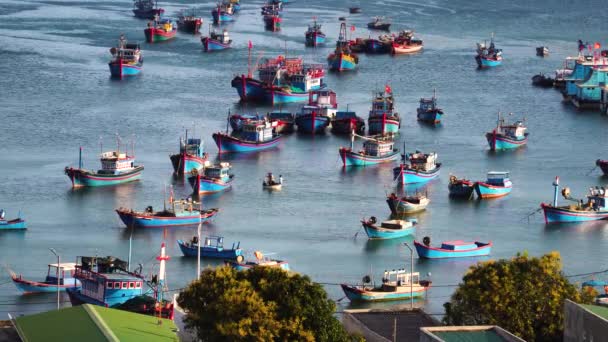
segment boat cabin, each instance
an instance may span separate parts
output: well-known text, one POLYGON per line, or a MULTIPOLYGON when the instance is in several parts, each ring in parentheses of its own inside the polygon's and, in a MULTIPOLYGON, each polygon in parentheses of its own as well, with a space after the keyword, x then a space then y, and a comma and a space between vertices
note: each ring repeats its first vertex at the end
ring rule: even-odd
POLYGON ((351 111, 338 111, 337 113, 336 111, 335 119, 339 120, 348 119, 358 119, 358 118, 355 112, 351 111))
POLYGON ((504 119, 499 119, 499 123, 496 131, 499 134, 503 134, 510 137, 517 139, 522 139, 524 138, 529 134, 526 132, 527 128, 523 121, 516 121, 512 124, 505 124, 504 119))
POLYGON ((428 171, 433 170, 437 167, 437 153, 429 153, 427 154, 417 151, 414 153, 405 154, 406 160, 409 160, 412 169, 428 171))
POLYGON ((603 187, 596 186, 589 189, 589 194, 587 195, 588 201, 587 206, 595 211, 602 210, 608 210, 608 191, 603 187))
POLYGON ((312 69, 304 70, 300 73, 295 74, 291 74, 289 81, 292 88, 300 89, 298 90, 302 91, 307 91, 319 89, 323 86, 323 82, 322 77, 324 76, 324 72, 322 68, 320 69, 312 69))
POLYGON ((390 154, 395 152, 394 145, 394 141, 391 139, 373 139, 367 140, 363 143, 364 154, 372 156, 378 156, 378 157, 390 154))
POLYGON ((383 288, 387 288, 404 286, 412 284, 416 285, 420 283, 419 282, 420 277, 419 272, 412 273, 408 272, 404 269, 399 269, 395 270, 385 270, 383 276, 382 280, 382 284, 383 288))
POLYGON ((129 156, 125 153, 121 153, 118 151, 110 151, 108 152, 103 152, 100 159, 102 168, 99 172, 101 174, 118 174, 122 172, 127 171, 134 168, 134 156, 129 156))
POLYGON ((203 147, 203 143, 201 139, 190 138, 189 137, 185 143, 181 138, 180 141, 180 153, 200 157, 202 158, 204 156, 203 147))
POLYGON ((385 113, 391 115, 394 109, 393 103, 393 99, 392 95, 387 95, 383 92, 378 92, 376 96, 372 101, 372 107, 370 115, 381 115, 385 113))
POLYGON ((217 33, 214 31, 213 30, 210 34, 210 38, 213 40, 219 41, 220 43, 225 44, 230 44, 231 42, 231 40, 228 32, 225 28, 221 33, 217 33))
POLYGON ((315 21, 313 24, 309 24, 308 27, 307 33, 310 33, 321 32, 321 24, 319 24, 315 21))
POLYGON ((82 256, 78 258, 80 262, 75 265, 75 271, 74 278, 80 280, 81 284, 80 295, 86 299, 83 300, 91 299, 90 303, 106 306, 112 306, 123 303, 130 299, 143 294, 143 288, 145 285, 145 281, 142 275, 127 271, 128 267, 127 262, 111 256, 105 257, 90 257, 82 256))
POLYGON ((315 90, 310 92, 309 97, 309 105, 311 106, 328 107, 333 108, 337 108, 338 104, 337 105, 336 93, 331 90, 325 89, 323 90, 315 90))
POLYGON ((206 164, 204 168, 204 175, 209 178, 213 178, 226 180, 232 177, 229 173, 231 169, 231 165, 227 162, 222 162, 217 165, 212 165, 206 164))
POLYGON ((273 128, 272 124, 265 120, 260 120, 258 121, 248 121, 243 123, 242 131, 241 136, 244 140, 258 142, 265 142, 270 140, 274 137, 273 128))
POLYGON ((52 264, 48 264, 48 270, 45 282, 51 284, 57 284, 57 270, 59 270, 59 284, 62 285, 71 284, 76 282, 74 275, 77 263, 62 263, 58 264, 54 263, 52 264))
POLYGON ((268 119, 273 120, 280 120, 288 122, 293 122, 294 118, 294 116, 291 112, 283 111, 272 111, 274 112, 269 112, 267 115, 268 119))
POLYGON ((436 99, 437 98, 434 97, 430 98, 420 98, 419 109, 422 111, 426 112, 430 112, 434 111, 438 109, 437 106, 436 99))
POLYGON ((487 173, 487 183, 491 185, 500 186, 505 186, 511 183, 509 179, 509 172, 495 171, 491 171, 487 173))

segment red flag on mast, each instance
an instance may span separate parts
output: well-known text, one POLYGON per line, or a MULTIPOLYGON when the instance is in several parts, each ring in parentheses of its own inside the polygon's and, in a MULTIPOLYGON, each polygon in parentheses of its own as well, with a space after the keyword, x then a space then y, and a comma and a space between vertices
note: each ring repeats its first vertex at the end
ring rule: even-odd
POLYGON ((251 49, 253 48, 253 45, 250 39, 248 42, 248 48, 251 49))
POLYGON ((392 93, 392 89, 391 89, 390 85, 386 84, 388 85, 385 85, 385 92, 388 93, 392 93))
POLYGON ((356 31, 355 30, 355 26, 353 25, 351 25, 350 30, 352 32, 356 31))
POLYGON ((601 47, 600 43, 599 42, 595 42, 594 47, 596 49, 600 49, 601 47))

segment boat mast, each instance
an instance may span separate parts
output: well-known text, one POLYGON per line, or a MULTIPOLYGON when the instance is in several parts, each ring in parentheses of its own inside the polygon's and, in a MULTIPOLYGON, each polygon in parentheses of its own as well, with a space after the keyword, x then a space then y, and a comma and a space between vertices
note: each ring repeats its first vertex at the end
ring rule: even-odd
MULTIPOLYGON (((196 279, 199 280, 200 278, 200 259, 201 257, 200 252, 201 240, 202 218, 199 218, 199 224, 198 223, 197 231, 198 243, 196 247, 197 247, 197 260, 196 279)), ((202 215, 202 212, 199 212, 199 217, 202 215)))
POLYGON ((355 136, 354 128, 351 133, 351 147, 350 145, 351 153, 354 148, 354 144, 355 136))
POLYGON ((80 146, 79 151, 79 170, 82 169, 82 146, 80 146))
POLYGON ((553 181, 554 191, 553 206, 554 208, 557 207, 558 194, 559 186, 559 178, 557 175, 554 182, 553 181))
POLYGON ((229 108, 227 119, 226 130, 226 134, 228 134, 229 126, 230 117, 231 113, 229 108))
POLYGON ((157 287, 157 300, 159 303, 163 301, 163 293, 165 281, 165 274, 166 262, 170 257, 166 255, 166 250, 164 241, 161 245, 161 251, 160 255, 156 258, 159 262, 160 260, 159 273, 159 281, 157 287))
POLYGON ((166 210, 166 184, 164 184, 163 195, 163 206, 165 212, 166 210))

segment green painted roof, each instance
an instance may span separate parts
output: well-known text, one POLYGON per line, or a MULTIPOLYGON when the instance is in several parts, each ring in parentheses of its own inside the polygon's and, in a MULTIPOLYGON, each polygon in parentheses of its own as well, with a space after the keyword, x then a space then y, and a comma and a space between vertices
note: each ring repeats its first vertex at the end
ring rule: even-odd
POLYGON ((501 337, 494 331, 490 329, 491 330, 471 331, 433 331, 432 333, 442 339, 446 342, 504 342, 505 340, 501 337))
POLYGON ((608 307, 601 306, 595 305, 591 305, 581 304, 584 308, 607 320, 608 320, 608 307))
POLYGON ((158 324, 158 318, 120 310, 84 304, 84 305, 16 318, 16 326, 19 332, 26 342, 49 341, 85 341, 89 342, 118 341, 179 341, 174 322, 166 319, 162 319, 162 324, 158 324))

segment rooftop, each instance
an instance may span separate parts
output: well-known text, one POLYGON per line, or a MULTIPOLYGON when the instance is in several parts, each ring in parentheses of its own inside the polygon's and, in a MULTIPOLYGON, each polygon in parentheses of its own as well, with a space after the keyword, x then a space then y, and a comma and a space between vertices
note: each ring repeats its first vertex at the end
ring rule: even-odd
POLYGON ((345 315, 343 318, 343 322, 348 331, 357 331, 363 333, 369 340, 373 336, 368 336, 364 331, 370 331, 375 336, 380 336, 393 342, 393 332, 396 327, 397 341, 418 341, 421 334, 420 327, 438 326, 438 322, 421 310, 385 311, 373 311, 362 309, 364 310, 345 310, 345 315), (355 319, 354 321, 345 316, 349 316, 355 319), (358 327, 353 329, 354 325, 358 327))
POLYGON ((608 320, 608 307, 600 306, 596 305, 580 304, 583 307, 587 310, 607 320, 608 320))
POLYGON ((462 342, 518 342, 525 341, 497 326, 439 326, 437 327, 429 327, 421 328, 421 333, 424 337, 423 341, 462 342))

